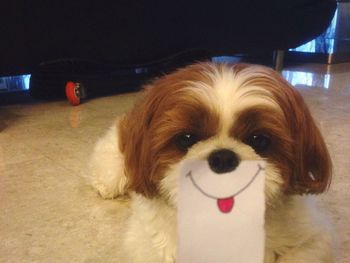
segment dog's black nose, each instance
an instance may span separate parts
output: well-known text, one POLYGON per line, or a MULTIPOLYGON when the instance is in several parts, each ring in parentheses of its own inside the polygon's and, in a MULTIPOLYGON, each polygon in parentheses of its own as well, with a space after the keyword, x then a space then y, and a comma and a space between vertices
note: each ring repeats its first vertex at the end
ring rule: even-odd
POLYGON ((208 160, 211 170, 218 174, 230 172, 234 170, 238 165, 239 163, 239 159, 237 155, 232 151, 227 149, 221 149, 215 151, 210 154, 208 160))

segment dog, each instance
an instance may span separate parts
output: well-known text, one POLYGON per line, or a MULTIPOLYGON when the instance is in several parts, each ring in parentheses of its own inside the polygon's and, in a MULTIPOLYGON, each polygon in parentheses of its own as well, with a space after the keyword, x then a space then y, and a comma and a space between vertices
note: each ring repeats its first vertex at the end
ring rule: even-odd
POLYGON ((159 78, 145 86, 142 96, 130 112, 120 117, 104 136, 97 143, 93 153, 90 168, 93 178, 93 185, 103 198, 110 199, 126 196, 130 198, 131 214, 127 221, 123 245, 131 262, 138 263, 176 263, 176 245, 177 181, 180 174, 181 162, 188 160, 207 160, 212 170, 217 173, 223 173, 234 170, 244 160, 266 161, 265 196, 266 204, 265 225, 266 237, 264 263, 297 263, 308 262, 319 263, 332 262, 332 243, 330 234, 323 225, 320 214, 316 210, 309 195, 321 193, 328 189, 331 180, 332 166, 330 156, 324 141, 301 95, 280 74, 269 68, 263 66, 246 64, 215 64, 208 61, 191 65, 159 78))

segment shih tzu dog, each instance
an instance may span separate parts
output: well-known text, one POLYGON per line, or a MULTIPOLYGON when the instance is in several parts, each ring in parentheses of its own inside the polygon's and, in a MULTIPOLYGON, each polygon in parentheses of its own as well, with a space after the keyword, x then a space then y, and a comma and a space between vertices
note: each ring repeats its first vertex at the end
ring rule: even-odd
POLYGON ((300 94, 277 73, 271 69, 262 66, 243 64, 228 65, 224 64, 199 63, 184 68, 156 80, 145 88, 143 96, 130 112, 120 118, 98 142, 92 155, 91 168, 94 179, 93 184, 103 198, 115 198, 126 195, 130 197, 132 211, 125 230, 124 247, 132 263, 158 263, 176 262, 176 226, 177 182, 181 162, 188 159, 209 160, 215 155, 215 161, 209 166, 218 173, 234 170, 242 160, 262 160, 266 162, 265 196, 266 202, 265 228, 266 234, 265 263, 309 263, 332 262, 331 239, 307 195, 321 193, 328 188, 331 177, 331 160, 324 141, 300 94))

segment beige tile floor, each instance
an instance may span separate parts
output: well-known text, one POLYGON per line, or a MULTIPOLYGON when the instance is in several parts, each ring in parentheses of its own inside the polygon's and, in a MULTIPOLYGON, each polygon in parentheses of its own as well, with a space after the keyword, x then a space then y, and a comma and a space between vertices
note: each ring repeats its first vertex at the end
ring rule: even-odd
MULTIPOLYGON (((101 98, 92 99, 77 107, 71 107, 66 101, 50 102, 38 102, 0 106, 0 262, 128 262, 121 257, 120 244, 124 219, 128 214, 128 203, 114 200, 101 200, 87 184, 84 178, 85 168, 94 143, 98 137, 102 135, 116 117, 130 108, 137 97, 137 92, 101 98)), ((325 211, 333 220, 334 232, 338 234, 337 262, 343 263, 350 262, 350 165, 350 143, 350 64, 341 64, 330 67, 319 65, 304 65, 287 68, 284 72, 285 77, 294 84, 303 94, 319 124, 329 146, 334 163, 334 176, 333 183, 328 193, 320 197, 325 211)))

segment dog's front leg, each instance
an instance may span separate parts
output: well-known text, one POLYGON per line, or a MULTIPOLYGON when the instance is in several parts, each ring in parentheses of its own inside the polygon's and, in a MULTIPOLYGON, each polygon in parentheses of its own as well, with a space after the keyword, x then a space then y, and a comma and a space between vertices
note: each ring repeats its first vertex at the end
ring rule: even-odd
POLYGON ((113 125, 108 131, 106 135, 100 139, 95 146, 89 166, 90 171, 92 178, 92 183, 93 187, 97 190, 102 197, 106 199, 112 199, 126 194, 126 189, 127 179, 125 175, 124 168, 124 158, 119 148, 118 139, 118 132, 117 125, 113 125))

